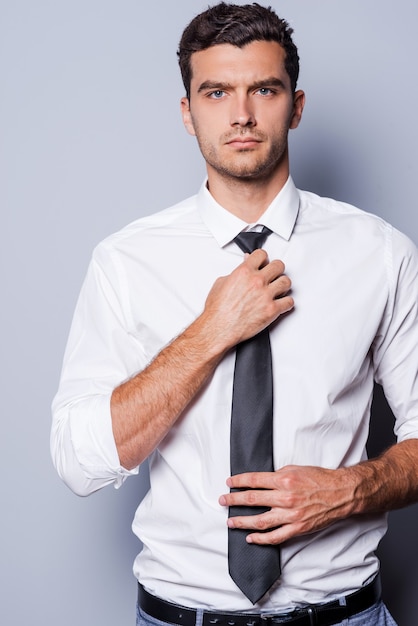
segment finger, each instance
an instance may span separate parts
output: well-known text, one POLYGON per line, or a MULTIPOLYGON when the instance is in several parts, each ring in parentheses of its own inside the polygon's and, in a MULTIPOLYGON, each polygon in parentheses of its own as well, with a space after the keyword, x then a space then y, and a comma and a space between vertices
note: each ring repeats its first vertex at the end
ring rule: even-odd
POLYGON ((228 527, 232 529, 254 530, 259 532, 250 532, 246 538, 247 542, 262 545, 276 545, 284 542, 292 538, 309 532, 309 527, 305 528, 303 524, 282 521, 278 521, 277 512, 273 515, 268 512, 262 515, 231 518, 228 519, 228 527), (262 526, 262 528, 257 528, 257 526, 262 526))
POLYGON ((276 508, 273 510, 269 510, 260 514, 235 516, 228 518, 227 523, 228 527, 232 529, 238 529, 255 530, 260 532, 272 530, 282 525, 283 521, 280 513, 280 509, 276 508))
POLYGON ((271 545, 279 544, 298 536, 309 534, 315 530, 311 525, 301 522, 289 522, 281 525, 266 532, 257 532, 248 534, 246 538, 247 542, 262 545, 271 545))
POLYGON ((269 264, 268 256, 266 251, 262 249, 258 249, 250 253, 245 255, 244 262, 254 269, 261 269, 265 267, 265 266, 269 264))
POLYGON ((247 542, 260 545, 278 545, 299 534, 299 532, 293 529, 292 525, 285 525, 267 532, 257 533, 250 533, 246 538, 247 542))
POLYGON ((275 320, 281 315, 290 311, 294 308, 294 300, 291 296, 282 296, 274 298, 274 303, 276 308, 275 315, 275 320))
POLYGON ((285 265, 282 261, 278 259, 274 259, 263 266, 260 270, 266 282, 267 283, 271 282, 275 280, 284 274, 285 269, 285 265))
POLYGON ((278 504, 278 493, 274 490, 263 490, 259 491, 250 489, 251 490, 237 491, 222 495, 219 499, 220 504, 225 506, 271 507, 278 504))
POLYGON ((268 287, 271 292, 272 297, 275 299, 282 297, 288 293, 291 288, 291 281, 287 275, 282 275, 276 279, 271 282, 268 287))
POLYGON ((276 472, 247 472, 245 473, 237 474, 228 478, 226 482, 227 486, 231 488, 240 488, 263 489, 273 489, 276 485, 276 472))

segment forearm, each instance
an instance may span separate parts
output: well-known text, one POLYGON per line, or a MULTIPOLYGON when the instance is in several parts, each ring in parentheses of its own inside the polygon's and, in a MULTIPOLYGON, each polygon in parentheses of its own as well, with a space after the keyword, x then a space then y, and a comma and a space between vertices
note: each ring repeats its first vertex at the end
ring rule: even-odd
POLYGON ((352 514, 363 513, 383 512, 399 508, 418 501, 418 439, 410 439, 394 445, 377 458, 346 469, 346 480, 350 481, 353 486, 352 514))
POLYGON ((217 342, 202 315, 177 338, 159 353, 147 368, 114 390, 111 400, 112 427, 121 465, 127 469, 131 469, 146 459, 164 437, 211 374, 224 354, 226 347, 217 342))

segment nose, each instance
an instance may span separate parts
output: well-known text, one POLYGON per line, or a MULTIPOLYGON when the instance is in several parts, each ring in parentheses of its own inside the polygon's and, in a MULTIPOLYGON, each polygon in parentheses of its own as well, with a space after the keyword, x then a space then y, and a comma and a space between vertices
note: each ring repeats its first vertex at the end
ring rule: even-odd
POLYGON ((247 127, 251 127, 256 125, 256 121, 254 113, 249 97, 246 95, 241 97, 237 96, 234 100, 231 112, 231 126, 247 127))

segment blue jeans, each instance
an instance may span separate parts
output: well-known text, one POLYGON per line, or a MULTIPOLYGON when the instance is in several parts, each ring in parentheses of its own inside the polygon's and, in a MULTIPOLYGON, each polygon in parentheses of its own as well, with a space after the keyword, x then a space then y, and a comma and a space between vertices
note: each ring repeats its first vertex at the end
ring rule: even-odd
MULTIPOLYGON (((379 602, 366 610, 336 624, 335 626, 397 626, 396 623, 383 603, 384 602, 379 602)), ((172 625, 154 618, 146 614, 137 606, 137 618, 136 625, 139 626, 173 626, 172 625)), ((202 610, 197 610, 197 617, 195 626, 201 626, 202 622, 202 610)))

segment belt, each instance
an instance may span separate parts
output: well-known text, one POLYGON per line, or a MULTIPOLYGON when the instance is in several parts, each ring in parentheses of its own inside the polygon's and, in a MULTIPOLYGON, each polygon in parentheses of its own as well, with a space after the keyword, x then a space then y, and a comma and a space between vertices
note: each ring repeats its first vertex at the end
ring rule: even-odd
MULTIPOLYGON (((295 626, 332 626, 348 618, 369 608, 380 600, 381 594, 380 579, 378 575, 372 583, 345 597, 342 604, 337 600, 322 604, 309 605, 285 614, 267 614, 233 613, 225 614, 218 612, 203 611, 203 626, 274 626, 280 624, 295 626)), ((138 603, 144 612, 158 620, 181 626, 195 626, 196 622, 197 610, 168 602, 152 595, 139 584, 138 591, 138 603)))

